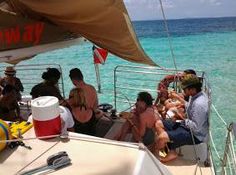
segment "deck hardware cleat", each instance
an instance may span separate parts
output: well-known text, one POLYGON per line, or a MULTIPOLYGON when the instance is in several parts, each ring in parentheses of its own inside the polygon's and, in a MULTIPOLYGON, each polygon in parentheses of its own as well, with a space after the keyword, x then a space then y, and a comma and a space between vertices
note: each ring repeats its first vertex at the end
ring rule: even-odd
POLYGON ((65 151, 61 151, 48 157, 47 159, 47 163, 44 165, 37 168, 36 168, 20 173, 20 175, 31 175, 36 173, 43 172, 49 171, 49 172, 58 170, 71 164, 71 160, 68 156, 68 155, 65 151))

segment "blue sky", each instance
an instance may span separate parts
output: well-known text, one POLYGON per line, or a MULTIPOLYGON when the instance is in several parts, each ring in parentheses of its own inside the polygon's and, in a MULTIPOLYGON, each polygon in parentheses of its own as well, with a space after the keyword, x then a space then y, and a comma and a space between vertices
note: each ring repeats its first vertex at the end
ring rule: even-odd
MULTIPOLYGON (((219 17, 236 16, 236 0, 162 0, 163 7, 166 15, 167 19, 192 18, 207 17, 219 17)), ((162 19, 159 0, 124 0, 125 3, 129 13, 132 20, 141 20, 162 19)))

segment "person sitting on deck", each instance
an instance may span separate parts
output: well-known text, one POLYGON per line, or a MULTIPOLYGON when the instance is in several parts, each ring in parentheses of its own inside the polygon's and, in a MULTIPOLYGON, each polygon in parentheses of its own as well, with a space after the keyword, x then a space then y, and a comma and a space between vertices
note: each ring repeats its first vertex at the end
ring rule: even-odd
POLYGON ((154 104, 157 105, 159 104, 157 103, 163 104, 168 98, 168 88, 170 84, 171 83, 178 80, 182 81, 180 80, 186 75, 191 74, 196 75, 196 72, 194 70, 190 69, 187 69, 182 72, 184 73, 181 73, 170 75, 165 76, 163 80, 162 79, 158 85, 157 92, 158 93, 157 96, 156 100, 154 104))
POLYGON ((2 91, 2 93, 0 97, 0 119, 2 119, 8 121, 20 121, 23 119, 20 116, 20 108, 19 108, 16 96, 15 88, 11 85, 6 85, 2 91))
POLYGON ((98 106, 99 102, 98 101, 98 97, 96 89, 92 85, 88 84, 84 81, 84 77, 80 69, 76 68, 74 68, 70 70, 70 72, 69 76, 72 82, 75 87, 83 89, 87 105, 87 107, 92 109, 95 113, 97 118, 100 118, 103 114, 99 109, 98 111, 98 106))
POLYGON ((59 70, 55 68, 48 68, 46 72, 43 72, 42 77, 44 80, 44 81, 38 84, 33 87, 30 93, 31 94, 33 99, 42 96, 54 96, 58 98, 60 102, 60 105, 64 100, 62 96, 61 97, 60 91, 58 87, 58 81, 60 78, 61 74, 59 70))
POLYGON ((133 133, 132 134, 133 140, 136 142, 143 142, 152 152, 155 141, 155 122, 160 119, 160 115, 159 114, 155 108, 152 103, 153 99, 151 95, 147 92, 140 92, 138 95, 137 100, 135 104, 135 109, 130 113, 130 117, 125 118, 127 119, 125 123, 120 131, 115 137, 114 139, 119 140, 125 140, 126 137, 129 132, 133 133))
MULTIPOLYGON (((185 102, 180 101, 177 99, 172 97, 174 96, 170 95, 169 94, 169 98, 165 101, 164 106, 164 111, 166 112, 162 113, 162 118, 165 119, 167 118, 170 119, 173 117, 174 117, 179 120, 183 120, 185 117, 185 107, 184 109, 185 102)), ((174 93, 175 92, 170 92, 170 94, 174 93)))
POLYGON ((84 89, 75 87, 71 90, 69 96, 68 103, 70 106, 75 123, 74 127, 74 131, 78 133, 81 133, 95 136, 96 132, 96 124, 97 120, 96 118, 94 109, 88 105, 84 89))
POLYGON ((20 101, 21 99, 21 93, 19 92, 23 92, 24 89, 22 84, 19 78, 16 77, 16 71, 13 66, 8 66, 8 68, 7 66, 5 70, 4 74, 5 72, 5 77, 1 78, 0 82, 0 86, 2 86, 2 88, 3 88, 8 85, 10 85, 15 88, 13 89, 16 91, 16 95, 17 101, 20 101))
POLYGON ((186 75, 181 82, 181 85, 184 92, 185 96, 190 97, 189 101, 186 104, 186 113, 187 117, 180 122, 168 120, 160 120, 156 122, 156 129, 158 137, 157 142, 157 146, 158 150, 163 149, 167 144, 169 149, 170 149, 166 157, 159 159, 163 162, 170 161, 178 157, 175 149, 183 145, 199 144, 199 143, 203 142, 207 135, 209 126, 208 122, 208 118, 209 108, 208 99, 205 93, 201 91, 202 83, 196 75, 186 75))

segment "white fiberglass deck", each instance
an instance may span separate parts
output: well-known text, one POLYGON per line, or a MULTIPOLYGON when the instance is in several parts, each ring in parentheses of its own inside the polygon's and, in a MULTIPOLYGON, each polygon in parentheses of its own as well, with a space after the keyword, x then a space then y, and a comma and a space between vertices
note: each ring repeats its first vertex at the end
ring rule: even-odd
MULTIPOLYGON (((15 174, 20 174, 20 172, 35 168, 45 164, 48 157, 51 155, 61 151, 65 151, 67 152, 72 163, 71 165, 51 173, 53 174, 81 174, 86 175, 99 174, 103 175, 108 174, 116 175, 151 174, 161 174, 166 175, 170 174, 165 167, 146 150, 141 148, 137 145, 133 145, 126 143, 117 142, 73 133, 70 133, 70 139, 64 141, 57 138, 46 140, 42 140, 36 139, 24 141, 27 146, 31 146, 33 150, 29 150, 21 146, 14 150, 6 149, 0 153, 0 174, 6 174, 10 175, 15 174)), ((32 129, 26 133, 25 138, 34 136, 34 130, 32 129)))
POLYGON ((202 162, 198 167, 195 161, 187 160, 184 159, 180 157, 177 158, 177 159, 168 163, 165 163, 165 165, 170 172, 174 175, 212 175, 214 173, 211 171, 211 167, 205 167, 202 162), (197 168, 197 170, 195 169, 197 168), (195 173, 196 170, 196 174, 195 173))

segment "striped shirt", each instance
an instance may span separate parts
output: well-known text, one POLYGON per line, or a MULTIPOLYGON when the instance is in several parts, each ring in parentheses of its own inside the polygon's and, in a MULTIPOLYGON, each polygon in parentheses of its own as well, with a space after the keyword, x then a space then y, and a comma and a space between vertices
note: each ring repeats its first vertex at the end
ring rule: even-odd
POLYGON ((199 92, 199 93, 192 97, 187 104, 187 119, 185 119, 185 126, 190 129, 191 128, 193 132, 193 135, 200 141, 204 141, 204 140, 208 134, 209 124, 208 118, 209 114, 209 105, 208 98, 206 94, 202 92, 199 92))

